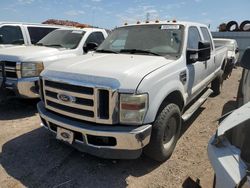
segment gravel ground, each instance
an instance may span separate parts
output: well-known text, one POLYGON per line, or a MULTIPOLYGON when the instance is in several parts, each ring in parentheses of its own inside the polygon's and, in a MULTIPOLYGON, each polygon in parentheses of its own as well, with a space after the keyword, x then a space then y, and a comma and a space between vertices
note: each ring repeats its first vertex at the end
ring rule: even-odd
POLYGON ((199 109, 189 121, 184 124, 183 133, 171 158, 164 163, 160 164, 153 161, 144 156, 136 160, 106 160, 94 157, 80 152, 64 144, 57 141, 45 130, 39 126, 40 122, 36 109, 36 101, 29 101, 14 99, 10 100, 5 104, 0 106, 0 188, 13 187, 17 188, 22 187, 58 187, 62 188, 75 187, 160 187, 181 187, 184 182, 188 180, 200 180, 202 187, 212 187, 213 175, 213 171, 207 157, 206 147, 210 138, 214 133, 217 127, 216 119, 236 106, 236 98, 239 81, 241 74, 241 69, 237 68, 233 73, 229 80, 224 82, 222 93, 216 97, 210 97, 199 109))

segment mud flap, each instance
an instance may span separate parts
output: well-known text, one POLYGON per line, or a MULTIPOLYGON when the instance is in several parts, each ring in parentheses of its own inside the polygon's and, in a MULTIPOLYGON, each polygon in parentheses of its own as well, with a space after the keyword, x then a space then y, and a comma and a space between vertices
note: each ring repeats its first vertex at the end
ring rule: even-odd
POLYGON ((5 102, 6 97, 5 92, 5 84, 6 80, 5 67, 4 62, 0 62, 0 102, 1 104, 4 100, 5 102))

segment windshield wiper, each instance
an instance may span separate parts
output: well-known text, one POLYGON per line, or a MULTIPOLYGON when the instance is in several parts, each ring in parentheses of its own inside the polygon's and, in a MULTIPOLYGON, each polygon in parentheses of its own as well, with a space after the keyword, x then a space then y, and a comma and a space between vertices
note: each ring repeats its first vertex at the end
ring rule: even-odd
POLYGON ((148 50, 134 49, 124 49, 120 50, 120 53, 122 53, 122 52, 134 54, 139 53, 144 53, 153 55, 158 56, 162 56, 159 54, 148 50))
POLYGON ((112 50, 100 49, 98 50, 96 50, 96 52, 105 53, 113 53, 118 54, 118 52, 112 50))
POLYGON ((58 44, 47 44, 49 45, 45 45, 43 46, 50 47, 64 47, 62 45, 58 44))
POLYGON ((34 45, 39 46, 43 46, 45 44, 41 43, 37 43, 34 45))

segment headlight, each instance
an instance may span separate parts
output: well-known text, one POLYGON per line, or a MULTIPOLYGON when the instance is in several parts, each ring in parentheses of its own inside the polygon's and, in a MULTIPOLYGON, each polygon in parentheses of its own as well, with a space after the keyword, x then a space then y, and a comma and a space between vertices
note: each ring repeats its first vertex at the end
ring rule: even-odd
POLYGON ((120 94, 120 123, 123 124, 127 124, 138 125, 142 124, 148 108, 148 95, 146 94, 135 95, 133 94, 120 94))
POLYGON ((35 77, 39 76, 42 71, 43 71, 44 67, 42 62, 22 62, 22 67, 21 71, 22 73, 22 77, 35 77))

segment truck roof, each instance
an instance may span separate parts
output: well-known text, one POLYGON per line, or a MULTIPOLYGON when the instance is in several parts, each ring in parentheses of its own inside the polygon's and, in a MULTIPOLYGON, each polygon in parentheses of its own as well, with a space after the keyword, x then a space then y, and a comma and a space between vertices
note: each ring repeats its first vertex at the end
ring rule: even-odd
POLYGON ((85 32, 90 31, 103 31, 106 29, 98 28, 86 28, 72 27, 68 27, 64 28, 60 28, 57 30, 78 30, 87 31, 85 32))
POLYGON ((11 22, 7 21, 9 22, 2 21, 1 20, 0 25, 5 24, 16 25, 20 25, 35 26, 39 26, 50 27, 54 27, 52 26, 57 27, 66 27, 68 26, 58 25, 52 24, 48 24, 34 23, 19 22, 11 22))
POLYGON ((181 21, 175 21, 177 20, 169 21, 160 21, 156 20, 156 21, 143 22, 139 22, 139 20, 137 23, 133 24, 129 24, 125 23, 124 26, 120 26, 123 27, 133 26, 140 25, 159 25, 166 24, 177 25, 192 26, 207 27, 207 25, 195 22, 181 21))

